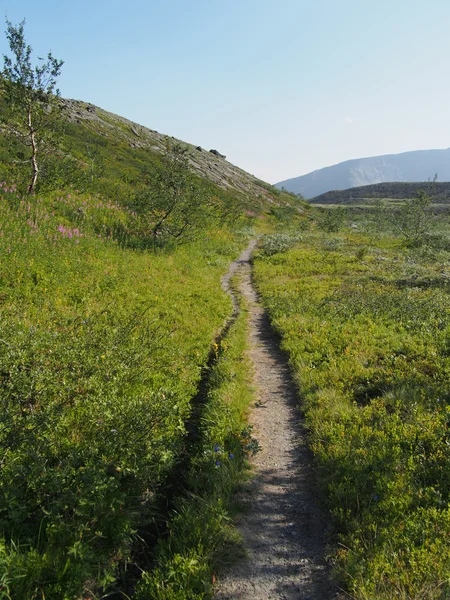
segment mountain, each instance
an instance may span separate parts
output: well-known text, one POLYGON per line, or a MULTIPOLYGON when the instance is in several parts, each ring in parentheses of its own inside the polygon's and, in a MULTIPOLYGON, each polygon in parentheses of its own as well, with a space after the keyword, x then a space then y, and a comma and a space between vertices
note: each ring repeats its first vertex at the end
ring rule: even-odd
POLYGON ((354 187, 386 182, 414 182, 427 181, 433 178, 436 172, 440 181, 450 181, 450 148, 446 149, 423 150, 350 160, 317 170, 302 176, 285 180, 274 185, 279 189, 285 188, 289 192, 303 195, 307 199, 312 198, 332 190, 343 190, 354 187))

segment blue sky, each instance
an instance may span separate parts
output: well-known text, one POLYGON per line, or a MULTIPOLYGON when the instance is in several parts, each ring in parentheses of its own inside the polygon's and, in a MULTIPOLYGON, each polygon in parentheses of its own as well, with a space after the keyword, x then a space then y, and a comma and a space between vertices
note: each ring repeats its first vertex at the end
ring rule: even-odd
MULTIPOLYGON (((378 0, 374 2, 363 0, 139 0, 79 0, 73 2, 58 0, 0 0, 0 12, 15 24, 26 18, 26 38, 38 56, 50 51, 65 62, 59 84, 62 96, 85 100, 161 132, 224 153, 231 162, 273 183, 351 158, 429 148, 450 147, 450 8, 449 0, 378 0)), ((0 37, 0 54, 9 53, 5 35, 0 37)))

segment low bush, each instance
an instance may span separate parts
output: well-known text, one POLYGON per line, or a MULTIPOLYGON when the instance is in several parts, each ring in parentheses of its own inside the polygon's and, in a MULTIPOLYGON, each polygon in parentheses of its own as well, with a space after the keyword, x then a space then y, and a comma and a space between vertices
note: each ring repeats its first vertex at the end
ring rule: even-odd
POLYGON ((293 247, 302 238, 298 235, 293 235, 281 233, 276 233, 274 234, 269 234, 264 236, 260 245, 261 253, 265 256, 271 256, 278 253, 282 253, 286 252, 293 247))
POLYGON ((345 219, 347 214, 346 209, 340 207, 331 209, 327 208, 320 208, 316 216, 317 225, 319 229, 328 233, 335 233, 341 230, 344 224, 345 219))
POLYGON ((256 283, 287 351, 303 398, 302 405, 311 434, 311 442, 327 504, 333 515, 340 546, 335 555, 336 566, 351 596, 358 599, 392 600, 392 598, 434 600, 447 598, 450 593, 449 513, 450 493, 450 397, 449 393, 450 375, 450 291, 445 274, 450 255, 441 249, 441 263, 430 261, 426 254, 410 250, 399 240, 385 236, 376 241, 358 233, 342 235, 334 250, 323 252, 324 234, 316 233, 287 253, 255 260, 256 283))
POLYGON ((220 290, 220 280, 230 259, 236 255, 245 240, 226 231, 205 232, 198 241, 165 254, 148 253, 126 242, 115 233, 119 227, 132 228, 134 214, 105 199, 75 193, 23 199, 13 187, 2 183, 0 197, 0 398, 2 416, 0 424, 0 568, 3 596, 13 599, 96 597, 117 588, 117 578, 126 567, 143 533, 160 521, 166 484, 183 453, 187 419, 211 342, 232 309, 229 298, 220 290))

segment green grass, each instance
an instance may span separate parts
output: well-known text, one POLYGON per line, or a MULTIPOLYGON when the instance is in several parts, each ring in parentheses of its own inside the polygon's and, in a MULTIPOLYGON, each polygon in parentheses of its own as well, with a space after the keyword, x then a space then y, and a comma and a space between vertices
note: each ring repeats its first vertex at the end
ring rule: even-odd
POLYGON ((274 325, 282 335, 282 345, 289 355, 302 398, 302 403, 326 503, 333 514, 339 545, 334 557, 336 568, 352 598, 368 600, 416 599, 431 600, 448 598, 450 593, 450 441, 449 434, 450 412, 450 286, 448 282, 450 259, 445 236, 410 249, 398 238, 345 231, 331 236, 314 230, 303 234, 295 249, 269 256, 262 252, 255 261, 256 282, 274 325))
POLYGON ((12 187, 2 186, 0 197, 0 393, 2 416, 0 431, 1 457, 0 508, 2 595, 7 598, 75 598, 84 593, 93 597, 121 586, 118 578, 131 560, 135 561, 142 534, 165 520, 163 511, 166 483, 182 456, 185 443, 185 426, 212 341, 231 312, 230 299, 220 290, 220 278, 246 241, 246 236, 219 229, 202 234, 196 241, 167 251, 145 252, 129 240, 141 240, 134 215, 116 203, 88 195, 62 194, 22 198, 12 187))
POLYGON ((185 483, 186 491, 175 500, 175 508, 169 524, 169 536, 159 543, 154 571, 144 572, 136 594, 136 599, 174 600, 179 599, 198 600, 211 597, 216 574, 227 564, 243 558, 244 552, 240 539, 232 524, 233 503, 232 498, 234 489, 242 480, 246 469, 247 457, 256 447, 249 428, 246 423, 246 414, 252 395, 252 371, 247 356, 247 310, 243 305, 241 312, 227 335, 216 348, 216 361, 209 374, 203 408, 198 419, 199 429, 190 449, 185 483))

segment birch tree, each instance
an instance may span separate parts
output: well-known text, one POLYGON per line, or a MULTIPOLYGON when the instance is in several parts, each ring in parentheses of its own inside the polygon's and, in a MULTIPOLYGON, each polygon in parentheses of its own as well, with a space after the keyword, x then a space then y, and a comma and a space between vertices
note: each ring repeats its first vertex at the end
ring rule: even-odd
POLYGON ((151 184, 148 188, 138 192, 131 206, 148 224, 149 233, 153 239, 154 247, 163 245, 169 241, 176 242, 188 239, 197 234, 215 214, 215 209, 213 200, 198 178, 191 173, 189 166, 189 155, 188 148, 182 144, 166 142, 166 149, 161 161, 161 168, 154 174, 151 184))
POLYGON ((11 134, 19 137, 27 149, 29 156, 25 159, 30 165, 30 172, 28 192, 33 195, 38 180, 40 159, 42 153, 48 146, 51 135, 51 128, 59 109, 58 101, 59 91, 56 87, 57 79, 61 72, 63 61, 54 58, 50 51, 45 59, 38 57, 36 65, 32 65, 32 47, 26 43, 24 30, 25 24, 25 19, 17 27, 6 19, 6 34, 12 57, 3 55, 4 66, 1 75, 1 86, 7 107, 6 121, 11 134))

